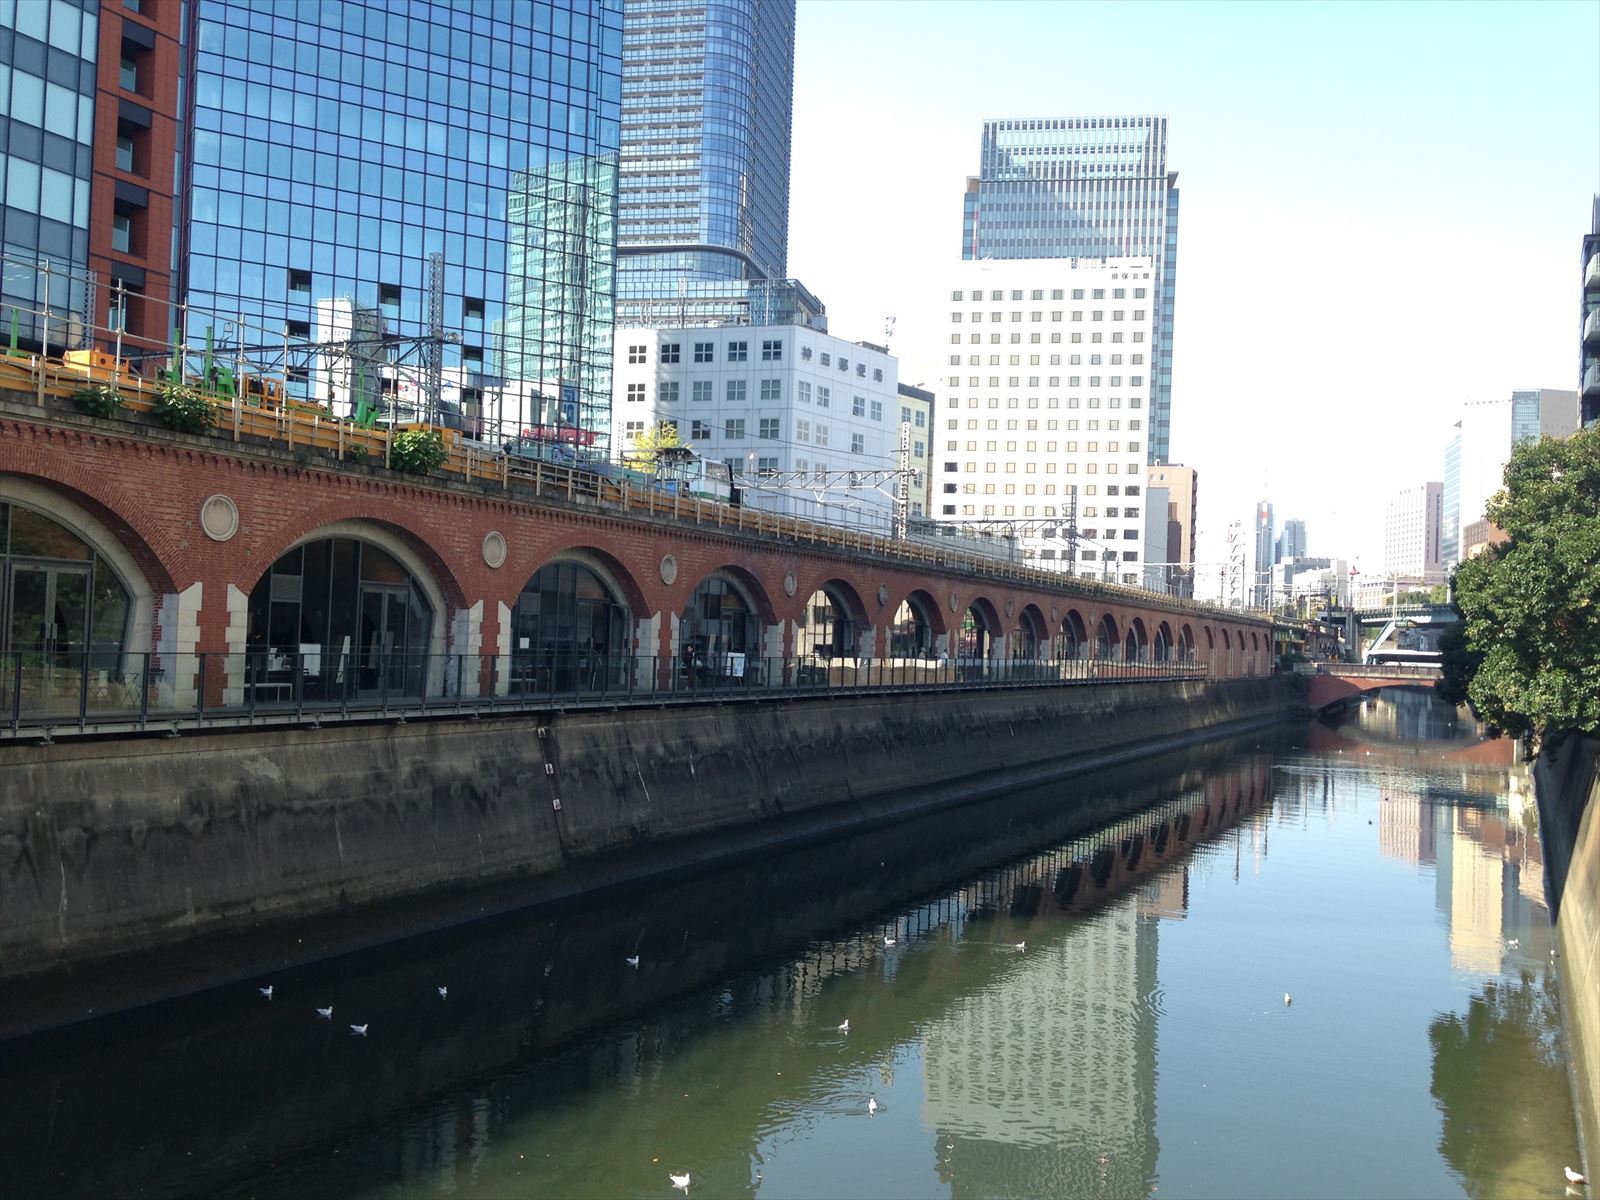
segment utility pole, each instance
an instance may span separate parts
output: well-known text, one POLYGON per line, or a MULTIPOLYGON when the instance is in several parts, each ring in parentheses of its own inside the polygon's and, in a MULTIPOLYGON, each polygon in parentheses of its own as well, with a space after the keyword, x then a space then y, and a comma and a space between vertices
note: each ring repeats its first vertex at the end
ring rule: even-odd
POLYGON ((423 420, 431 424, 439 422, 442 414, 442 382, 444 327, 444 260, 441 252, 432 252, 429 262, 429 329, 424 351, 425 378, 424 382, 426 413, 423 420))

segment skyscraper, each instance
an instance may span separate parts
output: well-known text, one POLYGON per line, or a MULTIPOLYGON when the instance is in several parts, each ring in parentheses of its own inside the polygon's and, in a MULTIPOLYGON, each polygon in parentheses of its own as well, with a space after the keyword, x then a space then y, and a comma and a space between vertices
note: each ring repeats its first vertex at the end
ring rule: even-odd
POLYGON ((430 342, 469 428, 489 412, 517 424, 555 420, 580 427, 603 454, 610 403, 610 324, 621 66, 622 0, 552 0, 493 6, 458 0, 409 7, 372 0, 329 0, 253 14, 224 0, 191 0, 185 81, 190 105, 178 264, 190 311, 191 344, 214 332, 226 357, 284 345, 291 392, 338 372, 300 372, 287 346, 347 341, 356 327, 390 340, 386 363, 356 386, 396 405, 401 417, 422 416, 427 339, 444 330, 461 338, 430 342))
POLYGON ((1272 608, 1272 553, 1276 546, 1277 539, 1272 517, 1272 503, 1264 499, 1256 507, 1256 561, 1255 580, 1250 595, 1250 604, 1257 608, 1272 608))
POLYGON ((690 315, 673 306, 734 302, 745 294, 748 281, 784 278, 787 252, 795 0, 627 0, 624 22, 618 254, 618 323, 625 325, 668 325, 690 315))
POLYGON ((979 175, 968 179, 963 212, 962 257, 968 259, 1152 257, 1156 265, 1154 287, 1156 319, 1151 354, 1152 381, 1147 450, 1149 463, 1167 462, 1170 429, 1171 363, 1178 211, 1177 174, 1166 167, 1167 119, 1159 115, 1042 119, 1013 119, 985 121, 979 175))
POLYGON ((1286 520, 1274 546, 1274 564, 1291 561, 1306 555, 1307 545, 1305 521, 1301 519, 1293 518, 1286 520))
POLYGON ((1454 431, 1446 447, 1444 459, 1444 477, 1442 482, 1441 503, 1440 555, 1442 566, 1447 571, 1460 560, 1462 422, 1458 420, 1452 427, 1454 431))
POLYGON ((1441 530, 1443 507, 1443 482, 1427 482, 1402 489, 1390 497, 1386 505, 1384 555, 1384 569, 1400 578, 1419 581, 1431 585, 1444 581, 1444 572, 1441 560, 1441 530))

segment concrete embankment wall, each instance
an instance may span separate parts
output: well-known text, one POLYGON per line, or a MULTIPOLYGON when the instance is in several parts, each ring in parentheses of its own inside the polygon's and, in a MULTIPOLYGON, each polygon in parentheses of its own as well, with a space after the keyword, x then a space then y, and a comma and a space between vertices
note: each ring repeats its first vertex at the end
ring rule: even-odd
MULTIPOLYGON (((351 726, 0 748, 0 982, 166 946, 214 932, 267 929, 278 922, 439 895, 464 886, 504 885, 493 902, 503 909, 645 882, 1038 782, 1213 730, 1284 718, 1301 705, 1296 680, 1271 679, 910 695, 351 726)), ((415 931, 415 915, 361 935, 371 941, 415 931)), ((493 911, 481 902, 458 919, 493 911)))
POLYGON ((1580 1125, 1591 1173, 1600 1157, 1600 739, 1592 738, 1566 741, 1555 754, 1543 754, 1534 768, 1549 894, 1555 915, 1565 1023, 1573 1056, 1580 1125))

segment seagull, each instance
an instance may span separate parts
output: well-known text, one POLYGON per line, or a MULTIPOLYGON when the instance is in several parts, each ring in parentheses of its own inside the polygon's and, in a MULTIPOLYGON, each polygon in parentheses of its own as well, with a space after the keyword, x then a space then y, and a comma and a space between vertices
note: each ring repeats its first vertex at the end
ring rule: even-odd
POLYGON ((353 1036, 365 1037, 369 1028, 369 1024, 351 1024, 349 1027, 353 1036))
POLYGON ((270 1001, 273 997, 274 989, 273 985, 258 988, 261 996, 270 1001))
POLYGON ((883 944, 885 948, 893 947, 897 942, 896 938, 889 936, 885 936, 883 940, 883 944))
POLYGON ((847 1019, 837 1027, 838 1031, 847 1035, 850 1031, 850 1021, 847 1019))
POLYGON ((438 986, 436 989, 438 994, 441 999, 446 999, 448 995, 448 986, 438 986))
POLYGON ((333 1006, 320 1007, 315 1010, 319 1018, 326 1020, 330 1020, 333 1013, 333 1006))
POLYGON ((1585 1175, 1577 1171, 1573 1170, 1569 1165, 1564 1168, 1564 1173, 1567 1183, 1573 1185, 1583 1185, 1587 1183, 1587 1179, 1585 1175))
MULTIPOLYGON (((637 955, 626 957, 625 960, 626 964, 632 968, 637 969, 641 958, 637 955)), ((683 1177, 687 1180, 687 1175, 683 1177)))
POLYGON ((1507 940, 1506 944, 1508 948, 1516 949, 1520 947, 1520 938, 1512 938, 1507 940))
POLYGON ((1026 950, 1027 941, 1022 941, 1015 944, 1013 948, 1017 951, 1022 952, 1026 950))
POLYGON ((1292 996, 1286 991, 1283 998, 1283 1004, 1287 1007, 1292 1005, 1292 996))
POLYGON ((873 1098, 869 1098, 868 1108, 869 1116, 874 1116, 879 1106, 874 1096, 873 1098))
POLYGON ((669 1173, 669 1179, 675 1189, 680 1190, 687 1194, 691 1180, 691 1175, 688 1173, 680 1174, 669 1173))

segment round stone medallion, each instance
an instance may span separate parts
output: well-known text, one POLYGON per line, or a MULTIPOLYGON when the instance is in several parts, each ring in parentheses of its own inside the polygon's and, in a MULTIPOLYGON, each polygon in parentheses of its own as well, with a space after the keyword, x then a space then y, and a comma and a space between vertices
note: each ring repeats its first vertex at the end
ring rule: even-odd
POLYGON ((889 594, 887 586, 880 584, 877 594, 878 603, 881 608, 886 606, 889 594))
POLYGON ((486 565, 492 569, 497 569, 503 565, 507 556, 507 543, 504 535, 497 531, 491 531, 485 535, 482 545, 482 556, 486 565))
POLYGON ((659 570, 660 577, 663 583, 670 586, 675 582, 678 576, 678 563, 674 555, 667 554, 661 559, 659 570))
POLYGON ((223 542, 234 536, 239 527, 239 516, 236 504, 228 495, 214 494, 204 501, 200 508, 200 524, 205 534, 214 541, 223 542))
POLYGON ((798 581, 792 569, 784 575, 782 586, 786 596, 792 597, 796 594, 798 586, 798 581))

